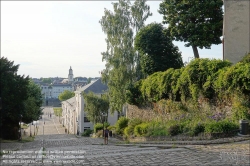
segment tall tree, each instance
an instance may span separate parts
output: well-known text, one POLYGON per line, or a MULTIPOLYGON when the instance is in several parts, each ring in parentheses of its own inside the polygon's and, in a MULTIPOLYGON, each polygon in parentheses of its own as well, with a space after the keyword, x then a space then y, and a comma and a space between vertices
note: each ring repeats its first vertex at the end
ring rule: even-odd
POLYGON ((117 111, 121 111, 122 107, 125 102, 125 94, 126 84, 130 83, 134 80, 135 76, 135 70, 136 58, 133 46, 133 27, 137 27, 138 30, 143 24, 143 23, 148 16, 144 16, 144 11, 147 12, 147 9, 142 9, 138 7, 133 6, 133 12, 131 10, 131 4, 129 0, 120 0, 116 3, 112 3, 113 5, 114 12, 106 9, 104 11, 104 15, 100 21, 102 29, 107 36, 106 40, 107 46, 107 51, 102 53, 103 61, 106 61, 106 68, 102 71, 102 75, 103 81, 107 83, 109 89, 108 94, 109 92, 110 106, 111 112, 117 111), (134 13, 133 17, 135 21, 134 22, 132 18, 131 13, 134 13))
POLYGON ((60 93, 58 97, 60 101, 64 101, 73 97, 74 97, 75 94, 73 94, 75 93, 68 90, 63 91, 62 93, 60 93))
POLYGON ((102 119, 102 115, 100 114, 104 113, 108 114, 109 104, 109 102, 106 94, 104 94, 100 97, 96 95, 92 92, 88 92, 90 93, 84 93, 83 95, 86 102, 85 110, 87 114, 87 118, 93 123, 102 122, 101 117, 102 119))
MULTIPOLYGON (((136 0, 132 6, 131 7, 132 23, 132 27, 135 28, 135 33, 137 34, 140 29, 144 27, 144 24, 148 17, 153 15, 152 14, 150 11, 150 5, 149 7, 146 3, 146 0, 136 0)), ((140 63, 140 54, 137 50, 135 53, 135 75, 137 80, 141 79, 142 77, 142 71, 140 63)))
POLYGON ((24 114, 22 120, 23 122, 28 123, 34 120, 37 120, 42 113, 41 110, 41 108, 43 100, 40 87, 37 85, 31 80, 29 80, 29 83, 27 87, 28 97, 28 99, 24 101, 24 114))
POLYGON ((24 102, 28 97, 28 91, 27 89, 29 81, 29 77, 28 77, 17 75, 17 70, 18 72, 19 65, 14 65, 14 61, 10 61, 6 58, 2 57, 0 59, 0 96, 2 100, 2 107, 0 117, 0 126, 2 130, 1 134, 0 132, 2 138, 17 139, 18 137, 18 129, 19 123, 21 119, 21 115, 23 116, 25 115, 24 102))
POLYGON ((162 24, 156 23, 151 23, 145 27, 140 30, 137 34, 135 38, 135 49, 139 51, 141 58, 141 64, 142 70, 145 76, 147 76, 155 72, 160 71, 164 71, 170 68, 178 69, 179 68, 183 67, 183 63, 181 55, 177 46, 174 46, 171 39, 168 34, 163 27, 162 24))
POLYGON ((223 24, 223 13, 222 9, 223 1, 221 0, 164 0, 160 5, 159 13, 163 15, 163 23, 168 25, 168 29, 170 33, 174 40, 186 42, 185 46, 187 47, 192 46, 195 58, 199 58, 199 55, 197 47, 201 49, 204 47, 209 50, 212 44, 220 44, 221 40, 223 24))

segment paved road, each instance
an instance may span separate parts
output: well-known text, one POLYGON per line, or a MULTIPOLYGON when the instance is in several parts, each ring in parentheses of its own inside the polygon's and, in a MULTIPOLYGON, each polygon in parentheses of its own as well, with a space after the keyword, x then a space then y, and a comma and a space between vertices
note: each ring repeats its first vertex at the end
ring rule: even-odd
MULTIPOLYGON (((64 128, 59 123, 57 117, 53 116, 51 118, 45 113, 43 120, 45 121, 44 130, 44 136, 43 133, 43 126, 40 122, 38 133, 34 142, 24 143, 1 144, 1 150, 17 150, 18 156, 17 154, 5 155, 4 157, 14 156, 16 158, 2 158, 0 165, 10 165, 10 161, 15 161, 16 164, 27 165, 37 165, 43 161, 43 165, 116 165, 193 165, 249 165, 250 163, 249 141, 238 143, 217 145, 195 146, 178 146, 171 145, 158 147, 159 145, 147 145, 121 144, 119 140, 111 138, 108 145, 102 145, 104 139, 98 138, 81 137, 79 138, 70 134, 64 134, 64 128), (28 162, 35 162, 33 163, 20 163, 25 161, 28 162), (43 146, 45 148, 43 152, 41 148, 43 146), (23 151, 25 155, 21 156, 23 151)), ((47 108, 43 110, 48 113, 53 109, 47 108)))
POLYGON ((59 134, 63 134, 65 133, 65 129, 59 122, 59 117, 56 117, 54 114, 53 108, 51 107, 45 107, 43 111, 44 115, 43 114, 42 118, 39 123, 39 128, 37 136, 38 135, 50 135, 59 134))

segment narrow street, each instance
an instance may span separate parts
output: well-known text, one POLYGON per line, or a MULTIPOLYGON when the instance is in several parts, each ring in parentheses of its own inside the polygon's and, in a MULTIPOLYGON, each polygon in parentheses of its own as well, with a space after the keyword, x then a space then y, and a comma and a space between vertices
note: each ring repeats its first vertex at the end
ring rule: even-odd
POLYGON ((250 165, 249 145, 250 147, 249 140, 243 142, 213 145, 181 145, 161 145, 150 144, 146 145, 126 144, 114 138, 109 138, 109 145, 103 145, 103 138, 78 137, 72 134, 65 134, 65 130, 59 122, 59 118, 52 114, 50 119, 50 113, 53 113, 52 107, 48 107, 43 110, 44 114, 38 125, 38 133, 36 136, 35 141, 24 143, 1 143, 1 150, 5 151, 10 150, 11 154, 4 154, 1 158, 0 165, 25 165, 29 166, 44 165, 156 165, 215 165, 250 165))

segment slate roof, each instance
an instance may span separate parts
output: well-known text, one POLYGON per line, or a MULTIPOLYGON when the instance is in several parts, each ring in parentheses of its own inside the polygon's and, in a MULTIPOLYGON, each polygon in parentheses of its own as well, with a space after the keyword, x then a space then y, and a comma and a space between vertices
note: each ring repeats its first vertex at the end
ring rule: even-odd
POLYGON ((91 91, 92 92, 98 94, 104 93, 104 90, 105 92, 108 88, 108 86, 102 83, 101 78, 98 79, 76 90, 79 91, 87 93, 91 91))
POLYGON ((62 102, 62 103, 66 103, 70 105, 72 107, 70 108, 75 108, 76 103, 75 96, 71 98, 62 102))

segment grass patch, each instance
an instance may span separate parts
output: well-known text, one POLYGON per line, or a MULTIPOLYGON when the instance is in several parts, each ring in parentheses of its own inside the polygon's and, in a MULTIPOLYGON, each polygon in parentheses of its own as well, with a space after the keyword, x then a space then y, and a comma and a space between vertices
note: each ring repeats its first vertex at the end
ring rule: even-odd
POLYGON ((27 129, 29 126, 26 124, 22 124, 21 127, 23 129, 27 129))
POLYGON ((24 138, 23 136, 21 141, 17 140, 10 140, 0 139, 0 142, 3 143, 21 143, 30 142, 34 141, 35 137, 33 135, 32 137, 28 136, 24 136, 24 138))
POLYGON ((62 116, 62 108, 60 107, 54 107, 53 110, 54 110, 54 114, 57 116, 62 116))

